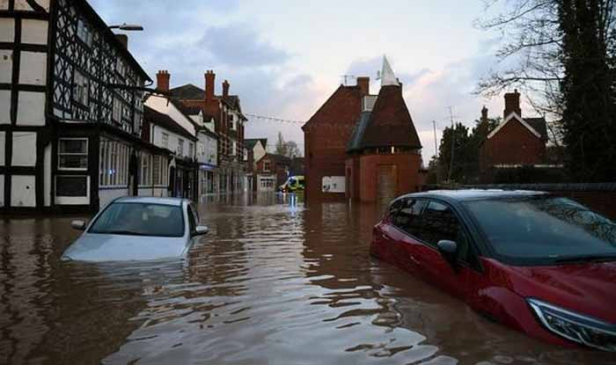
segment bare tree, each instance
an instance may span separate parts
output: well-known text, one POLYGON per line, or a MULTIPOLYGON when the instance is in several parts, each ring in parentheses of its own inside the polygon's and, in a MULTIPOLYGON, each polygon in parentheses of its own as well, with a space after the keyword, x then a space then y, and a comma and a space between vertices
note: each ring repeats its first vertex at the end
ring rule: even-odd
MULTIPOLYGON (((557 0, 484 0, 485 17, 476 21, 477 26, 486 30, 498 31, 504 41, 496 54, 499 61, 498 68, 491 70, 487 76, 479 82, 477 92, 492 97, 512 88, 520 89, 536 112, 550 120, 561 120, 563 111, 560 84, 564 74, 563 64, 560 56, 562 45, 562 33, 559 29, 557 0)), ((551 140, 557 144, 562 139, 559 123, 548 123, 551 140)))

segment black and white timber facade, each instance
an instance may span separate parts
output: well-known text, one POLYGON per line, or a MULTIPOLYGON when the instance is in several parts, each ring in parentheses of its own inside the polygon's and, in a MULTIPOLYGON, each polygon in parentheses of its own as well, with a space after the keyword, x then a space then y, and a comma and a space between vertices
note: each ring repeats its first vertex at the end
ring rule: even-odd
POLYGON ((137 195, 154 185, 154 177, 160 176, 167 167, 161 161, 166 161, 170 151, 143 141, 140 137, 144 111, 143 102, 145 84, 152 81, 127 49, 85 0, 4 0, 0 5, 0 212, 29 211, 95 211, 115 197, 127 195, 137 195))

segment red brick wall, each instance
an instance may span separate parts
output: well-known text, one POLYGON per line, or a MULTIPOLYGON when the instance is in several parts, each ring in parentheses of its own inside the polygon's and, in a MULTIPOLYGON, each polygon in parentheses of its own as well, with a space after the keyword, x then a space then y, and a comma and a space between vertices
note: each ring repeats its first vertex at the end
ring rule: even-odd
POLYGON ((352 199, 364 202, 373 202, 377 200, 378 196, 378 181, 379 165, 396 165, 397 182, 396 195, 397 196, 412 192, 420 191, 421 180, 420 175, 421 159, 420 155, 408 153, 404 154, 384 155, 362 155, 357 158, 358 163, 353 163, 353 159, 347 160, 347 167, 351 168, 353 177, 352 182, 356 184, 352 189, 352 199))
POLYGON ((545 142, 538 138, 516 119, 512 119, 503 128, 491 138, 486 140, 483 144, 480 151, 480 161, 482 170, 486 169, 494 165, 502 164, 511 165, 530 165, 539 164, 544 161, 545 151, 545 142))
POLYGON ((277 180, 277 184, 276 188, 281 185, 285 183, 288 177, 287 174, 287 170, 288 166, 281 164, 277 164, 274 158, 271 158, 266 155, 257 162, 256 167, 256 174, 267 174, 276 175, 277 180), (265 172, 264 167, 265 161, 270 161, 270 167, 269 172, 265 172))
POLYGON ((306 199, 317 200, 327 200, 344 198, 344 194, 322 193, 322 177, 327 176, 345 176, 346 147, 361 111, 361 90, 355 86, 340 86, 304 127, 305 137, 306 175, 306 199))

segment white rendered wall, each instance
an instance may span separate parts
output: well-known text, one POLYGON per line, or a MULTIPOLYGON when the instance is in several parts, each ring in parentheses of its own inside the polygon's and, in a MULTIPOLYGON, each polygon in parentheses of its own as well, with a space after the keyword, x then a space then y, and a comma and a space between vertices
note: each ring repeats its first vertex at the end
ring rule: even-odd
POLYGON ((11 181, 11 207, 33 207, 36 205, 35 192, 35 176, 29 176, 13 175, 11 181))
POLYGON ((266 151, 265 146, 262 145, 260 141, 256 143, 253 149, 254 159, 254 163, 256 167, 256 163, 260 160, 266 155, 266 151))
MULTIPOLYGON (((28 3, 28 1, 24 0, 15 0, 15 9, 18 10, 32 11, 34 10, 28 3)), ((45 10, 48 12, 50 8, 50 0, 35 0, 35 2, 45 10)))
POLYGON ((32 52, 21 52, 20 59, 20 67, 19 84, 37 85, 46 85, 47 57, 46 53, 32 52))
MULTIPOLYGON (((5 132, 0 132, 0 166, 4 166, 5 164, 5 150, 4 145, 5 147, 5 132)), ((4 190, 0 189, 0 194, 4 194, 4 190)))
POLYGON ((14 132, 13 135, 12 166, 26 166, 33 167, 36 163, 36 132, 14 132))
POLYGON ((12 83, 13 57, 13 50, 0 50, 0 83, 5 83, 9 84, 12 83))
POLYGON ((10 124, 10 120, 11 90, 0 90, 0 124, 10 124))
POLYGON ((153 136, 152 143, 157 146, 169 149, 171 151, 176 152, 178 147, 178 140, 180 139, 184 140, 183 151, 182 157, 188 157, 193 158, 194 156, 189 156, 189 143, 192 143, 194 147, 193 149, 193 153, 196 153, 197 145, 194 141, 190 140, 183 136, 181 136, 159 126, 154 125, 152 129, 153 131, 153 136), (162 141, 162 134, 165 133, 169 136, 167 147, 163 146, 162 141))
POLYGON ((167 115, 191 134, 196 137, 196 132, 195 127, 192 121, 188 118, 180 111, 170 102, 164 97, 154 95, 150 95, 145 103, 145 105, 163 114, 167 115))
POLYGON ((17 125, 40 126, 45 126, 45 93, 37 92, 29 92, 19 91, 17 125))
POLYGON ((14 19, 12 18, 0 18, 0 42, 13 43, 14 41, 14 34, 15 26, 14 19))
POLYGON ((48 34, 48 22, 43 20, 27 19, 22 19, 22 29, 21 42, 27 44, 36 44, 43 45, 47 44, 48 34))
POLYGON ((4 205, 4 175, 0 175, 0 207, 3 207, 4 205))

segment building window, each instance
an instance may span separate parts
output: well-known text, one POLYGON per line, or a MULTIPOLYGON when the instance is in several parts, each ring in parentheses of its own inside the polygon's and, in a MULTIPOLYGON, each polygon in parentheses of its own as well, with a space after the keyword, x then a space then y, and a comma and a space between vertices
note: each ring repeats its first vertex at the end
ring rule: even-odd
POLYGON ((178 143, 177 152, 178 156, 183 156, 184 152, 184 140, 180 138, 178 139, 178 143))
POLYGON ((157 155, 153 155, 153 160, 152 175, 153 185, 161 185, 161 156, 157 155))
POLYGON ((121 58, 117 58, 116 66, 116 70, 120 76, 125 77, 126 73, 126 67, 124 63, 121 58))
POLYGON ((188 147, 189 147, 188 154, 190 158, 194 158, 194 144, 191 142, 189 142, 188 147))
POLYGON ((263 166, 263 171, 266 172, 271 172, 271 162, 269 160, 265 160, 267 161, 264 161, 263 166))
POLYGON ((107 186, 127 186, 129 173, 128 171, 129 165, 130 150, 129 146, 114 141, 110 141, 102 139, 100 145, 100 160, 99 183, 100 187, 107 186))
POLYGON ((117 97, 113 99, 113 105, 112 118, 115 122, 120 123, 122 119, 122 103, 117 97))
POLYGON ((168 148, 169 140, 169 134, 164 132, 163 132, 161 136, 161 141, 163 149, 164 148, 168 148))
POLYGON ((62 170, 87 170, 88 164, 88 139, 59 139, 58 160, 58 168, 62 170))
POLYGON ((146 154, 143 154, 141 160, 141 168, 140 185, 144 185, 146 186, 151 184, 150 168, 149 164, 150 160, 150 155, 146 154))
POLYGON ((85 106, 89 105, 88 104, 89 96, 89 79, 83 75, 79 70, 75 70, 74 74, 73 87, 73 100, 85 106))
POLYGON ((88 176, 56 176, 56 196, 61 197, 88 197, 88 176))
POLYGON ((87 45, 90 46, 92 45, 92 33, 90 29, 83 19, 79 19, 78 23, 77 32, 77 37, 83 42, 87 45))

